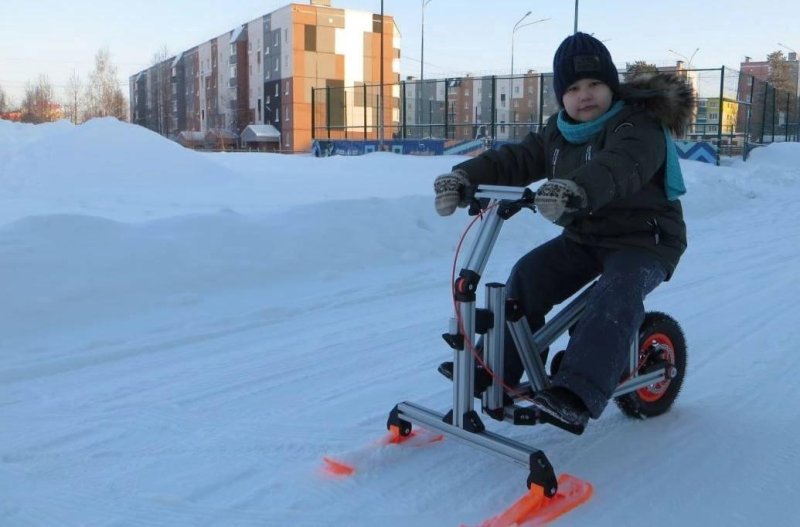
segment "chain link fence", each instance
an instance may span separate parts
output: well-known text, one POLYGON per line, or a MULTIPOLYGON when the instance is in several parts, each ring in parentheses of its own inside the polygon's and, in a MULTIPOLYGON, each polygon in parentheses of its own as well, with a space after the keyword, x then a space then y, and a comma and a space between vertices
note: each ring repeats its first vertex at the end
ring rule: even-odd
MULTIPOLYGON (((459 152, 458 145, 481 145, 485 148, 498 144, 521 141, 527 133, 539 130, 560 108, 554 94, 552 73, 531 73, 524 75, 447 78, 432 80, 411 80, 389 85, 363 85, 312 89, 312 138, 319 140, 379 141, 379 143, 405 141, 443 141, 450 147, 444 151, 459 152)), ((720 156, 746 156, 752 148, 773 142, 800 141, 799 99, 797 93, 777 89, 768 83, 731 68, 723 67, 714 69, 677 70, 669 72, 679 76, 694 89, 696 104, 686 134, 679 138, 679 148, 690 150, 693 144, 702 144, 719 163, 720 156)))

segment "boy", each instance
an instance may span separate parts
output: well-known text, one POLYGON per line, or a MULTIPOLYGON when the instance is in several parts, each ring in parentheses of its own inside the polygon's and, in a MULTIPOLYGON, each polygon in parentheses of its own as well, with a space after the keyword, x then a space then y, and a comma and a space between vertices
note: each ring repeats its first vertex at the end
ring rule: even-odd
MULTIPOLYGON (((690 118, 694 102, 692 91, 676 77, 666 75, 640 76, 620 86, 618 73, 605 46, 591 35, 577 33, 564 40, 554 56, 554 92, 563 110, 549 119, 544 129, 528 135, 519 145, 507 145, 455 166, 452 173, 439 176, 435 183, 437 213, 446 216, 469 203, 469 187, 481 184, 524 186, 547 177, 548 181, 538 189, 535 204, 543 217, 565 228, 561 235, 526 254, 515 265, 507 283, 508 296, 521 301, 528 322, 534 332, 544 324, 546 313, 600 275, 599 282, 591 293, 585 313, 575 329, 550 387, 534 395, 534 406, 567 424, 584 428, 590 418, 599 418, 625 372, 631 340, 644 319, 643 299, 663 281, 670 279, 687 244, 680 197, 685 189, 670 131, 681 134, 690 118)), ((505 384, 514 386, 525 372, 509 332, 505 333, 505 384)), ((487 371, 476 371, 476 385, 483 390, 492 382, 487 371)), ((442 373, 452 372, 451 362, 440 366, 442 373)))

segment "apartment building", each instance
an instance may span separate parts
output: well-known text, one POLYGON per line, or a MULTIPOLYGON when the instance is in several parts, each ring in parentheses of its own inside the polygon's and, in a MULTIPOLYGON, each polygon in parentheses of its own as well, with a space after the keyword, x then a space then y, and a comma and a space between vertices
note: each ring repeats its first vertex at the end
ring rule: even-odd
POLYGON ((330 0, 311 0, 309 4, 293 3, 235 28, 130 77, 131 120, 174 139, 182 132, 211 134, 215 141, 233 144, 249 125, 271 125, 279 132, 281 149, 287 151, 309 151, 312 139, 312 89, 369 86, 371 93, 379 94, 382 66, 384 74, 384 116, 379 116, 375 105, 353 96, 353 90, 331 90, 339 99, 330 101, 332 121, 342 125, 363 128, 370 135, 377 135, 379 122, 387 126, 399 124, 400 33, 392 17, 364 11, 330 7, 330 0), (381 36, 383 36, 383 53, 381 57, 381 36))
MULTIPOLYGON (((407 77, 404 85, 406 121, 410 137, 421 138, 432 137, 465 140, 494 134, 495 138, 502 141, 519 141, 532 129, 532 125, 539 122, 542 75, 530 69, 524 76, 508 77, 467 77, 419 82, 414 76, 407 77), (490 128, 494 122, 494 131, 490 128)), ((548 108, 544 108, 545 120, 552 112, 548 113, 548 108)))

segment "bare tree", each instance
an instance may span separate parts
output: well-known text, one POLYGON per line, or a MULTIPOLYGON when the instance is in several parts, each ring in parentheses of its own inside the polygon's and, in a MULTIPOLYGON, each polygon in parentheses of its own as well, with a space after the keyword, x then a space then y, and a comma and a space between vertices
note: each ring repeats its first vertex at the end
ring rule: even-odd
POLYGON ((66 91, 66 98, 63 105, 65 112, 65 118, 69 120, 74 124, 79 124, 81 119, 85 112, 84 107, 83 87, 79 76, 74 69, 73 72, 67 82, 66 91))
POLYGON ((22 122, 37 124, 53 121, 60 117, 60 113, 58 105, 54 101, 53 89, 46 75, 40 75, 37 83, 35 84, 29 82, 25 89, 25 93, 21 108, 22 114, 22 122))
POLYGON ((0 115, 8 111, 10 104, 9 98, 6 96, 5 92, 0 85, 0 115))
POLYGON ((110 52, 106 47, 96 53, 94 70, 89 74, 89 83, 86 88, 85 104, 86 108, 84 120, 96 117, 113 117, 124 120, 127 116, 127 111, 120 111, 118 102, 120 98, 124 100, 117 76, 117 69, 111 61, 110 52))

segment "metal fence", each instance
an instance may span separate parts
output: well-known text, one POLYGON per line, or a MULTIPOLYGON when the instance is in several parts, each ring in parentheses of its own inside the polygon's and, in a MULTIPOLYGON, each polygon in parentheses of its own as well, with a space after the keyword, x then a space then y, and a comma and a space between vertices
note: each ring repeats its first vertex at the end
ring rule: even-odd
MULTIPOLYGON (((518 142, 528 133, 539 129, 560 109, 554 94, 552 73, 512 76, 464 77, 421 81, 411 80, 389 85, 363 85, 312 89, 312 138, 317 139, 380 140, 406 140, 435 139, 455 141, 518 142)), ((717 156, 746 155, 754 146, 783 141, 800 141, 800 100, 797 93, 779 90, 768 83, 727 67, 671 71, 693 87, 697 100, 692 120, 682 141, 708 143, 716 149, 717 156)))

